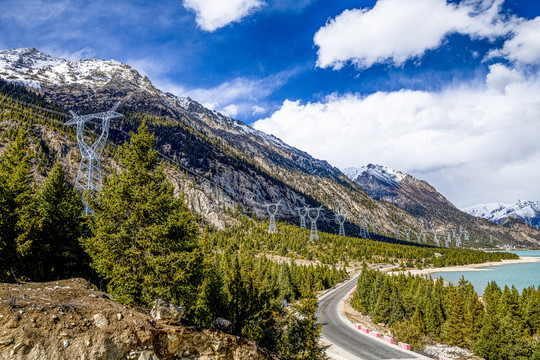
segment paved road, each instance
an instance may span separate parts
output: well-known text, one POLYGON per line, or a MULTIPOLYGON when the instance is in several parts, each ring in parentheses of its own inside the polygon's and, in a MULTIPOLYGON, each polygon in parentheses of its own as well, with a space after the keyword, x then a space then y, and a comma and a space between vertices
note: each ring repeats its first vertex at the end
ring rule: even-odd
POLYGON ((322 338, 328 343, 333 344, 327 351, 339 356, 337 358, 355 360, 409 359, 429 359, 413 352, 402 350, 394 345, 389 345, 369 336, 367 336, 354 329, 350 323, 339 315, 339 307, 342 300, 346 297, 349 290, 353 288, 357 281, 357 277, 354 278, 328 293, 319 299, 319 307, 317 311, 318 322, 322 324, 322 338))

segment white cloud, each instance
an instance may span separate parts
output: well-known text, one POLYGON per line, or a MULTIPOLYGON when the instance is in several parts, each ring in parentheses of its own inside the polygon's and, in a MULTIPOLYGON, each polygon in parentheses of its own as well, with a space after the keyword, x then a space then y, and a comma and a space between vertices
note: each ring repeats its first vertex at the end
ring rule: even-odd
POLYGON ((189 97, 199 102, 206 107, 220 112, 229 116, 250 116, 264 112, 265 108, 262 106, 266 100, 265 99, 277 89, 284 85, 290 78, 303 70, 303 67, 297 67, 292 69, 283 71, 273 75, 262 78, 249 78, 241 77, 226 81, 214 87, 208 88, 191 88, 181 85, 176 85, 166 81, 157 81, 155 85, 162 90, 170 92, 178 96, 185 97, 189 97), (230 111, 235 110, 234 114, 230 111))
POLYGON ((221 112, 222 113, 226 116, 231 117, 235 117, 238 113, 238 106, 234 104, 230 104, 222 109, 221 112))
POLYGON ((251 107, 252 111, 252 115, 258 115, 263 114, 267 111, 266 110, 265 108, 258 105, 254 105, 251 107))
POLYGON ((184 0, 183 4, 185 8, 192 10, 196 13, 196 22, 203 30, 212 32, 233 22, 237 22, 259 9, 266 4, 260 0, 184 0))
POLYGON ((420 57, 428 50, 438 48, 448 34, 457 33, 468 35, 474 38, 492 38, 506 34, 516 21, 515 18, 501 16, 500 9, 503 0, 467 0, 457 5, 448 3, 444 0, 379 0, 372 9, 358 9, 346 10, 317 31, 314 37, 314 43, 319 47, 318 52, 317 66, 324 68, 331 67, 337 70, 349 62, 361 68, 367 68, 376 63, 392 63, 399 66, 409 59, 420 57))
POLYGON ((536 17, 535 19, 520 22, 519 24, 513 27, 512 31, 513 35, 509 40, 505 41, 503 48, 501 49, 494 50, 490 53, 490 57, 500 56, 508 59, 512 61, 524 64, 540 64, 540 17, 536 17))
MULTIPOLYGON (((365 96, 353 94, 328 96, 323 102, 304 103, 287 100, 271 117, 254 122, 255 128, 276 135, 288 143, 341 168, 376 163, 419 174, 431 181, 447 196, 461 206, 490 201, 514 201, 519 197, 528 197, 520 192, 525 188, 536 189, 540 170, 533 160, 540 158, 540 120, 540 81, 539 77, 528 78, 502 65, 492 65, 484 86, 464 86, 436 92, 403 90, 395 92, 380 92, 365 96)), ((540 189, 535 196, 540 199, 540 189)))

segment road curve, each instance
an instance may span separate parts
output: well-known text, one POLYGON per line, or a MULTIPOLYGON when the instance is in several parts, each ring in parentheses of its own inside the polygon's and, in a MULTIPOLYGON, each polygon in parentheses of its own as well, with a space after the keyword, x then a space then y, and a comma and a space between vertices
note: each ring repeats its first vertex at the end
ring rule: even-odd
POLYGON ((357 275, 343 284, 319 298, 319 306, 317 312, 318 321, 322 326, 322 337, 324 341, 332 345, 326 351, 335 358, 341 359, 356 360, 411 359, 430 359, 410 351, 403 350, 394 345, 390 345, 379 340, 361 333, 357 330, 346 320, 340 314, 340 304, 357 282, 357 275))

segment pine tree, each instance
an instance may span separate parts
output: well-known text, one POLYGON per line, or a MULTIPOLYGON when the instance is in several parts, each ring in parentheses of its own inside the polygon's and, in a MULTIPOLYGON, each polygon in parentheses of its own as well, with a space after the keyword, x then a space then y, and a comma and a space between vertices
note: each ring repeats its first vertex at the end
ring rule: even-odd
POLYGON ((181 199, 174 198, 173 187, 167 182, 163 167, 158 167, 157 151, 153 150, 154 138, 143 121, 138 130, 138 134, 132 134, 130 141, 120 149, 120 162, 125 169, 120 173, 109 176, 97 198, 91 205, 94 215, 89 222, 93 235, 83 243, 92 260, 92 265, 98 273, 108 281, 108 290, 122 301, 129 303, 137 303, 148 306, 156 298, 162 298, 188 308, 195 303, 198 287, 202 283, 203 267, 203 258, 196 239, 197 229, 192 216, 181 199))
POLYGON ((29 222, 33 214, 34 208, 32 181, 29 162, 27 131, 18 130, 13 140, 0 158, 0 260, 0 281, 13 281, 13 275, 22 275, 16 270, 21 267, 19 260, 19 254, 26 254, 31 243, 30 235, 34 229, 29 222), (11 274, 14 270, 17 274, 11 274))
POLYGON ((519 293, 513 284, 512 287, 505 286, 501 299, 500 315, 501 319, 501 335, 500 344, 502 359, 513 359, 522 360, 529 359, 532 354, 532 350, 529 343, 526 338, 529 336, 520 307, 519 298, 519 293))
POLYGON ((390 300, 390 287, 388 282, 385 278, 379 290, 376 303, 375 304, 373 314, 373 323, 388 323, 390 318, 389 318, 392 307, 390 300))
POLYGON ((292 306, 292 311, 286 324, 284 332, 280 341, 280 353, 291 359, 317 360, 326 358, 323 348, 319 342, 321 329, 317 324, 317 319, 315 313, 318 306, 317 299, 314 292, 310 291, 304 294, 303 298, 292 306))
POLYGON ((475 353, 489 360, 501 359, 501 351, 500 347, 501 335, 501 325, 499 317, 500 299, 502 294, 501 290, 494 281, 488 284, 484 292, 485 314, 482 328, 475 344, 475 353))
POLYGON ((531 334, 540 334, 540 288, 533 292, 525 305, 525 313, 527 322, 531 330, 531 334))
POLYGON ((27 264, 24 273, 35 281, 43 281, 71 277, 83 277, 89 275, 88 257, 80 245, 79 240, 82 235, 83 223, 81 217, 83 206, 80 196, 68 182, 65 173, 59 164, 55 164, 35 197, 36 206, 32 221, 34 229, 33 235, 27 250, 22 257, 23 262, 27 264))
POLYGON ((432 288, 426 303, 425 317, 424 315, 426 333, 438 338, 441 331, 441 327, 444 322, 444 311, 442 302, 443 296, 443 291, 444 287, 442 278, 437 279, 437 280, 432 288))
POLYGON ((289 271, 289 268, 286 263, 282 263, 280 266, 279 276, 278 274, 277 282, 279 290, 279 297, 288 301, 293 301, 295 296, 295 292, 292 283, 291 275, 289 271))
POLYGON ((460 293, 457 288, 453 287, 449 289, 449 295, 450 307, 448 313, 448 318, 444 326, 444 338, 449 344, 463 347, 467 347, 467 331, 469 324, 467 324, 465 316, 465 306, 460 293))

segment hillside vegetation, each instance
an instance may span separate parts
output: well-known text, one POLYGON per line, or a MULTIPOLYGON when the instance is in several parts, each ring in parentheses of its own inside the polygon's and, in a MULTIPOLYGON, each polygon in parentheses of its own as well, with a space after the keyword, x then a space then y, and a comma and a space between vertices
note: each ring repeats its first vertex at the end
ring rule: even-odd
POLYGON ((458 284, 445 286, 441 278, 436 280, 419 276, 410 276, 403 274, 393 276, 370 270, 364 269, 359 277, 356 291, 353 296, 351 303, 355 309, 370 315, 374 323, 384 323, 390 326, 398 340, 409 343, 416 349, 420 349, 434 340, 474 350, 475 354, 489 360, 516 359, 540 359, 540 343, 537 338, 540 333, 540 290, 532 286, 524 289, 520 295, 514 286, 502 289, 494 282, 489 283, 485 290, 483 298, 479 298, 472 285, 462 277, 458 284))
MULTIPOLYGON (((219 212, 229 219, 220 230, 189 209, 190 201, 170 181, 170 172, 181 173, 186 182, 192 181, 194 189, 205 181, 174 162, 160 160, 156 147, 156 137, 146 125, 146 120, 157 122, 160 118, 134 114, 128 118, 139 122, 137 131, 124 139, 121 146, 111 141, 105 150, 102 164, 106 174, 103 187, 96 199, 86 198, 94 212, 92 216, 82 217, 82 200, 71 184, 79 156, 75 146, 73 129, 61 125, 61 114, 56 117, 38 108, 50 106, 41 98, 22 89, 4 84, 2 90, 32 105, 20 105, 0 96, 1 138, 3 148, 0 159, 0 259, 0 281, 45 281, 73 277, 90 278, 96 284, 105 284, 108 292, 122 303, 148 308, 153 300, 159 297, 185 307, 189 324, 209 327, 218 316, 230 320, 230 333, 247 337, 263 347, 291 358, 316 359, 322 356, 314 314, 317 307, 315 291, 328 289, 348 276, 345 268, 349 263, 387 262, 416 267, 452 265, 496 260, 516 255, 459 249, 443 249, 432 246, 416 246, 386 238, 387 242, 339 236, 321 232, 319 242, 309 243, 309 232, 291 224, 278 223, 278 234, 268 234, 267 224, 251 212, 245 213, 242 207, 226 207, 219 212), (286 261, 276 262, 272 256, 280 256, 286 261)), ((230 166, 243 166, 263 181, 278 182, 247 161, 239 160, 230 166)), ((199 159, 202 167, 205 163, 202 146, 193 145, 191 156, 199 159)), ((193 132, 177 130, 186 136, 193 132)), ((175 136, 171 128, 169 136, 175 136)))

